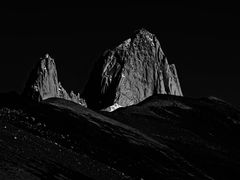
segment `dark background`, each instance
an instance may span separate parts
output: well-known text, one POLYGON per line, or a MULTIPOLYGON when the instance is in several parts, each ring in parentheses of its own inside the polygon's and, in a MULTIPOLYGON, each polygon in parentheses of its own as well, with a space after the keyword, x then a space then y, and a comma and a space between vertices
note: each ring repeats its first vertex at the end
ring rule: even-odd
POLYGON ((87 80, 93 64, 105 49, 113 47, 117 45, 130 36, 135 30, 143 27, 157 35, 163 50, 167 56, 170 63, 176 64, 183 92, 185 96, 199 97, 208 96, 216 96, 239 106, 240 93, 239 78, 240 76, 239 65, 240 56, 239 51, 239 18, 237 14, 237 10, 231 7, 227 7, 205 6, 197 5, 190 7, 182 3, 163 3, 136 1, 131 3, 95 4, 83 5, 79 8, 9 8, 1 9, 0 16, 1 33, 0 36, 0 92, 14 91, 21 92, 31 70, 41 56, 47 53, 56 60, 59 78, 63 86, 67 91, 74 90, 75 92, 82 91, 87 80))

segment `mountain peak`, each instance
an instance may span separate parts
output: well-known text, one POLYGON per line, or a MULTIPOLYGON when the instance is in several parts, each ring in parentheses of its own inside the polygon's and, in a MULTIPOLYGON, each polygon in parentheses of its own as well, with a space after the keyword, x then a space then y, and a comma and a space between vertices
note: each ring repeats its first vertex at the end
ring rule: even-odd
MULTIPOLYGON (((161 48, 161 46, 156 36, 143 28, 134 32, 134 35, 129 38, 116 47, 105 51, 104 53, 97 62, 83 93, 83 96, 86 100, 89 107, 93 109, 112 111, 118 108, 136 104, 155 94, 166 94, 182 96, 182 93, 175 65, 173 64, 168 64, 168 61, 161 48)), ((85 101, 80 96, 80 94, 75 95, 72 91, 69 95, 58 80, 56 65, 53 58, 51 58, 49 54, 45 54, 44 58, 40 58, 40 63, 35 68, 31 74, 28 82, 27 83, 23 94, 31 99, 39 101, 52 97, 57 97, 73 101, 86 106, 85 101)))
POLYGON ((45 57, 47 59, 49 59, 47 58, 52 59, 48 53, 47 54, 46 52, 45 57))
POLYGON ((57 97, 58 95, 58 78, 56 66, 54 60, 49 55, 49 54, 44 55, 46 56, 41 57, 39 62, 37 63, 35 67, 31 73, 29 78, 27 82, 23 93, 27 98, 39 101, 52 97, 57 97))
POLYGON ((169 65, 167 59, 162 50, 160 44, 155 35, 143 28, 136 31, 133 36, 125 41, 115 48, 106 51, 96 64, 95 67, 85 88, 83 94, 90 108, 97 109, 106 109, 110 111, 120 107, 123 107, 135 104, 154 94, 169 94, 183 96, 178 78, 176 69, 174 65, 169 65))
POLYGON ((46 66, 52 65, 55 66, 55 62, 53 58, 52 59, 48 53, 47 53, 42 57, 40 57, 40 60, 41 64, 45 65, 46 66))
POLYGON ((144 35, 147 36, 145 35, 151 36, 155 35, 149 32, 151 31, 148 31, 148 30, 144 28, 141 28, 135 31, 136 36, 138 34, 144 35))
POLYGON ((137 30, 136 30, 134 34, 135 37, 138 38, 144 38, 149 41, 151 42, 155 41, 159 42, 158 41, 155 35, 155 34, 152 33, 144 28, 142 28, 137 30))
POLYGON ((31 73, 24 90, 23 95, 29 99, 36 101, 40 101, 53 97, 63 98, 64 99, 69 100, 82 105, 86 107, 86 105, 85 101, 81 98, 80 99, 80 94, 76 95, 73 92, 69 95, 58 80, 57 70, 55 62, 53 58, 51 58, 49 54, 45 54, 45 56, 41 57, 39 62, 36 66, 31 73))

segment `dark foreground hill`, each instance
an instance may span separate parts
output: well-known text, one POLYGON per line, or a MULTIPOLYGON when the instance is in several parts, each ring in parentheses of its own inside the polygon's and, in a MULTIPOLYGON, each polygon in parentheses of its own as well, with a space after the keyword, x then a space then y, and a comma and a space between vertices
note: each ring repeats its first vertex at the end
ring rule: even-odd
POLYGON ((239 143, 240 131, 240 111, 234 107, 213 97, 198 99, 167 95, 160 95, 152 96, 137 105, 121 108, 113 112, 96 112, 70 101, 56 98, 48 99, 39 103, 26 100, 16 94, 0 94, 0 179, 240 179, 240 147, 239 143))

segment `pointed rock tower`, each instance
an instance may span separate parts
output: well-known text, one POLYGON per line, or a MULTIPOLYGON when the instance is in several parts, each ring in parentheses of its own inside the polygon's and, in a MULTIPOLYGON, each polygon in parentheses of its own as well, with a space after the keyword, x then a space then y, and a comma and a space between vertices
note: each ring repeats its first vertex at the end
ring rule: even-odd
POLYGON ((182 93, 176 69, 174 65, 169 65, 167 59, 162 50, 159 42, 155 35, 144 29, 140 29, 134 33, 134 35, 112 50, 107 50, 100 59, 96 63, 92 73, 83 93, 83 97, 87 100, 88 107, 99 110, 104 109, 108 111, 112 111, 120 107, 124 107, 138 103, 146 98, 155 94, 168 94, 182 96, 182 93))
POLYGON ((40 101, 53 97, 63 98, 64 99, 69 100, 82 105, 86 107, 86 102, 81 98, 80 97, 79 92, 76 96, 72 91, 70 95, 69 95, 58 80, 57 70, 56 65, 53 59, 47 54, 46 53, 45 57, 41 58, 39 63, 36 66, 31 73, 24 90, 23 95, 29 99, 36 101, 40 101))

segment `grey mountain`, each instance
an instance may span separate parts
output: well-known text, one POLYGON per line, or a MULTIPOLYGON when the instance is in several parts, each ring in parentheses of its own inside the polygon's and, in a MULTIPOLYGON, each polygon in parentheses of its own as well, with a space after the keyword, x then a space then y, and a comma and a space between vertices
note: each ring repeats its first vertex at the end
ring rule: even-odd
POLYGON ((96 63, 92 73, 83 93, 83 97, 86 99, 88 106, 93 109, 104 109, 108 111, 112 111, 120 107, 128 106, 139 103, 148 97, 157 94, 167 94, 181 96, 183 95, 181 89, 175 65, 173 64, 169 65, 165 55, 162 50, 159 42, 156 36, 144 29, 140 29, 134 33, 132 37, 128 39, 115 48, 105 51, 104 53, 96 63))
POLYGON ((63 87, 59 81, 58 78, 56 65, 53 59, 47 54, 46 54, 44 58, 41 58, 39 63, 35 67, 30 75, 29 79, 26 84, 23 94, 26 97, 35 101, 41 101, 49 98, 56 97, 66 99, 82 105, 86 107, 86 103, 85 103, 84 99, 80 98, 80 94, 78 92, 77 96, 72 90, 70 94, 70 96, 67 92, 63 87))

